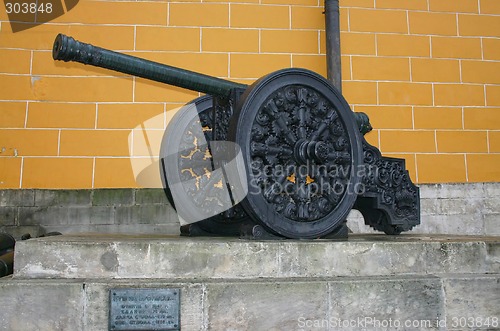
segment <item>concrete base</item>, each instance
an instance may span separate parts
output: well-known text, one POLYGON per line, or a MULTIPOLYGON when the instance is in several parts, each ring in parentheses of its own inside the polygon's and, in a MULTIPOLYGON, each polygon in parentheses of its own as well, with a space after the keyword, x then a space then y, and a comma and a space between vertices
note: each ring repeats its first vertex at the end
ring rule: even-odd
POLYGON ((55 330, 90 331, 108 330, 109 289, 118 287, 147 288, 181 288, 181 331, 210 330, 382 330, 499 330, 498 319, 500 315, 500 275, 463 275, 443 274, 439 276, 406 276, 354 277, 319 279, 229 280, 205 280, 195 279, 173 280, 164 279, 155 281, 147 280, 29 280, 7 279, 0 280, 0 290, 2 301, 7 303, 0 312, 0 329, 14 331, 51 331, 55 330), (463 327, 470 318, 474 318, 474 328, 463 327))
POLYGON ((406 235, 396 236, 375 235, 351 236, 348 241, 309 240, 255 241, 221 238, 188 238, 157 236, 140 236, 80 235, 42 238, 20 242, 16 248, 14 277, 0 279, 0 292, 3 302, 9 302, 0 311, 0 330, 107 330, 109 314, 109 289, 118 287, 135 288, 181 288, 181 327, 183 331, 201 330, 500 330, 500 237, 449 237, 406 235))
POLYGON ((131 235, 114 235, 93 234, 89 235, 58 236, 21 241, 16 244, 14 278, 130 278, 151 279, 163 278, 244 279, 263 278, 373 276, 419 274, 464 273, 477 274, 500 273, 500 237, 485 237, 457 236, 453 237, 412 235, 389 236, 380 234, 370 235, 351 235, 347 241, 312 240, 255 241, 230 238, 199 238, 171 236, 131 235))

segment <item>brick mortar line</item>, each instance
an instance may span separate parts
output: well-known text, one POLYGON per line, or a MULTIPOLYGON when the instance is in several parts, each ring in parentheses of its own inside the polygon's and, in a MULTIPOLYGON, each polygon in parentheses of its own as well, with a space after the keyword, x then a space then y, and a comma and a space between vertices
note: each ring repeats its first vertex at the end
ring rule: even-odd
MULTIPOLYGON (((499 37, 493 36, 472 36, 466 35, 462 36, 458 35, 442 34, 414 33, 406 34, 406 33, 382 31, 357 31, 341 30, 341 34, 349 33, 350 34, 364 34, 373 35, 371 34, 387 35, 414 36, 425 36, 445 38, 452 38, 475 39, 483 38, 488 39, 499 39, 499 37)), ((223 29, 226 30, 253 30, 276 31, 320 31, 324 32, 325 30, 317 27, 311 28, 294 28, 290 30, 289 28, 279 28, 257 27, 246 28, 244 27, 209 27, 203 26, 202 29, 209 30, 223 29)), ((43 51, 47 52, 52 51, 47 49, 37 49, 17 47, 0 47, 0 49, 11 50, 28 51, 43 52, 43 51)), ((200 28, 200 26, 187 26, 185 27, 174 27, 180 29, 185 28, 191 30, 200 28)), ((133 49, 113 49, 116 51, 133 51, 133 49)), ((136 51, 148 51, 146 50, 140 50, 136 49, 136 51)), ((164 27, 163 25, 158 27, 164 27)))
MULTIPOLYGON (((349 58, 349 63, 350 75, 350 79, 354 78, 353 77, 353 66, 352 55, 351 55, 347 58, 349 58)), ((348 81, 344 79, 343 79, 343 81, 348 81)))
MULTIPOLYGON (((379 80, 369 79, 365 80, 361 79, 345 79, 345 81, 360 82, 392 82, 399 83, 401 82, 406 83, 427 84, 434 83, 438 84, 481 85, 500 85, 494 83, 484 82, 480 83, 476 82, 461 82, 451 81, 447 82, 431 81, 413 81, 409 79, 407 80, 379 80)), ((124 77, 120 76, 113 77, 107 76, 73 76, 51 75, 43 75, 38 78, 69 78, 67 79, 76 78, 82 79, 89 78, 94 78, 115 79, 132 78, 132 88, 135 88, 135 77, 131 76, 124 77)), ((219 76, 213 76, 223 79, 236 79, 255 80, 259 77, 241 77, 219 76)), ((7 99, 5 100, 1 100, 0 102, 11 102, 15 101, 19 102, 23 102, 27 101, 36 102, 41 100, 35 99, 7 99)), ((160 103, 154 101, 148 102, 140 101, 136 102, 134 96, 131 101, 123 101, 123 103, 160 103)), ((292 57, 301 56, 299 54, 281 53, 283 57, 292 57)), ((64 101, 58 100, 45 100, 42 102, 55 103, 61 103, 64 101)), ((122 103, 119 101, 93 101, 99 103, 122 103)), ((86 103, 92 103, 90 100, 89 102, 83 101, 68 101, 68 102, 85 104, 86 103)), ((29 75, 8 75, 11 76, 19 76, 30 77, 29 75)), ((305 55, 308 56, 315 56, 313 55, 305 55)), ((164 85, 168 86, 170 85, 166 84, 164 85)))
POLYGON ((292 6, 290 5, 288 5, 288 14, 289 26, 289 30, 292 30, 292 6))
POLYGON ((167 20, 166 25, 169 26, 170 26, 170 2, 171 4, 170 0, 168 3, 167 1, 167 20))
POLYGON ((415 175, 415 179, 416 183, 419 183, 419 175, 418 164, 416 154, 415 153, 413 159, 414 159, 415 175))
MULTIPOLYGON (((318 27, 302 28, 294 28, 290 29, 290 27, 257 27, 259 26, 251 27, 240 27, 232 26, 234 27, 226 26, 176 26, 174 27, 165 27, 166 29, 171 28, 179 29, 183 28, 190 29, 194 29, 201 28, 207 30, 245 30, 243 31, 252 30, 257 30, 276 31, 274 30, 281 31, 314 31, 318 30, 318 27)), ((346 30, 341 30, 341 32, 348 33, 350 32, 346 30)), ((319 30, 324 32, 326 30, 323 28, 319 28, 319 30)), ((361 33, 371 33, 369 32, 358 32, 361 33)), ((163 25, 158 27, 164 27, 163 25)), ((391 34, 393 33, 388 33, 391 34)))
POLYGON ((464 160, 465 170, 466 182, 469 182, 469 172, 467 158, 467 154, 469 153, 465 153, 463 154, 464 156, 464 160))
POLYGON ((438 138, 437 137, 437 130, 434 130, 434 134, 435 148, 435 153, 438 154, 439 154, 438 138))
MULTIPOLYGON (((402 36, 427 36, 433 38, 471 39, 500 39, 499 37, 491 36, 460 36, 454 35, 432 34, 406 34, 394 32, 360 31, 349 31, 341 30, 341 34, 344 33, 365 34, 370 35, 377 34, 381 35, 402 36)), ((113 49, 114 51, 121 52, 141 52, 148 53, 146 52, 163 53, 197 53, 199 52, 176 50, 162 50, 140 49, 113 49)), ((238 28, 216 27, 201 27, 204 29, 249 30, 276 31, 289 31, 291 30, 284 28, 238 28)), ((0 50, 14 50, 23 51, 46 52, 51 52, 51 50, 45 49, 39 49, 16 47, 0 47, 0 50)), ((317 31, 324 32, 324 29, 311 28, 309 29, 293 29, 292 31, 308 31, 312 32, 317 31)), ((192 27, 189 29, 197 28, 201 28, 199 27, 192 27)), ((212 53, 207 51, 202 53, 212 53)))
POLYGON ((29 103, 30 102, 26 101, 25 111, 24 128, 28 128, 27 123, 28 125, 29 107, 29 103))
POLYGON ((100 104, 106 104, 110 105, 114 104, 125 105, 156 104, 160 104, 165 103, 169 105, 184 105, 185 102, 176 101, 172 102, 160 102, 156 101, 148 102, 139 101, 141 102, 121 101, 97 101, 99 102, 91 101, 88 102, 84 101, 71 101, 51 100, 43 101, 32 99, 21 99, 17 100, 11 99, 5 100, 0 100, 0 103, 4 102, 7 103, 26 103, 24 102, 33 103, 38 102, 46 104, 93 104, 97 103, 100 104))
POLYGON ((129 156, 134 156, 134 143, 135 137, 135 133, 134 131, 136 130, 131 130, 130 135, 129 133, 130 141, 130 146, 129 144, 130 148, 129 152, 131 155, 129 156))
MULTIPOLYGON (((373 11, 388 11, 401 12, 405 11, 412 12, 427 13, 434 14, 432 13, 441 14, 455 15, 453 14, 476 16, 500 16, 500 13, 496 14, 497 13, 485 13, 475 12, 459 11, 455 11, 433 10, 429 8, 427 9, 419 9, 397 8, 391 8, 369 7, 343 6, 340 6, 340 9, 357 9, 373 11)), ((307 7, 306 5, 301 7, 307 7)), ((311 6, 314 7, 316 6, 311 6)))
POLYGON ((487 146, 487 152, 490 153, 490 130, 486 130, 486 134, 487 146))
MULTIPOLYGON (((202 54, 219 55, 224 56, 229 54, 232 55, 261 55, 265 56, 270 55, 278 55, 285 56, 290 55, 300 57, 325 57, 326 55, 322 53, 296 53, 290 52, 274 53, 268 52, 260 53, 238 52, 231 51, 229 52, 194 53, 184 53, 174 54, 181 56, 184 54, 202 54)), ((118 73, 115 75, 67 75, 52 73, 37 74, 36 76, 41 78, 46 77, 83 78, 130 78, 135 76, 118 73)), ((11 76, 31 77, 32 75, 28 74, 10 73, 6 72, 4 73, 0 72, 0 75, 11 76)), ((375 56, 364 56, 361 54, 346 54, 341 56, 345 58, 354 56, 364 58, 378 58, 375 56)), ((402 59, 407 59, 410 57, 383 56, 383 58, 393 59, 391 58, 402 59)), ((478 62, 491 62, 495 63, 500 61, 487 60, 483 61, 479 60, 478 62)), ((155 101, 142 101, 142 103, 155 103, 155 101)), ((77 103, 92 103, 89 101, 80 101, 77 103)), ((229 77, 225 75, 219 75, 219 77, 229 77)), ((250 79, 246 77, 241 77, 244 79, 250 79)), ((34 100, 40 102, 44 102, 46 101, 34 100)), ((102 103, 107 101, 97 101, 102 103)), ((411 57, 414 58, 422 58, 420 57, 411 57)), ((156 101, 156 103, 162 103, 157 101, 156 101)))
MULTIPOLYGON (((93 156, 89 156, 81 155, 83 156, 75 155, 63 155, 59 156, 55 155, 25 155, 21 156, 16 156, 18 157, 10 156, 0 156, 0 159, 5 158, 3 159, 12 158, 47 158, 62 159, 66 158, 87 159, 94 159, 92 158, 101 159, 107 159, 111 158, 118 159, 135 159, 139 160, 140 159, 151 160, 151 157, 149 155, 141 156, 113 156, 107 155, 93 156)), ((158 155, 153 155, 156 156, 158 155)))
POLYGON ((203 54, 203 46, 202 48, 203 36, 202 29, 203 28, 199 27, 199 46, 198 44, 199 49, 199 53, 202 54, 203 54))
MULTIPOLYGON (((126 54, 135 56, 137 54, 148 54, 169 55, 176 55, 191 54, 195 55, 212 54, 225 54, 229 53, 242 54, 260 54, 260 52, 250 51, 242 51, 232 50, 228 51, 224 50, 218 51, 201 51, 179 50, 117 50, 113 50, 113 51, 126 54)), ((316 55, 321 55, 326 56, 326 53, 316 52, 307 53, 307 52, 268 52, 264 54, 289 54, 289 53, 301 55, 305 54, 316 55)), ((352 54, 346 53, 342 56, 355 55, 366 56, 370 55, 373 56, 373 54, 352 54)), ((29 73, 23 74, 6 72, 3 74, 20 75, 32 75, 29 73)), ((39 50, 34 52, 47 53, 52 51, 44 50, 39 50)), ((320 33, 323 31, 315 29, 317 30, 309 30, 310 32, 315 33, 319 31, 320 33)), ((93 75, 100 77, 107 77, 101 73, 100 75, 93 75)), ((11 49, 0 49, 0 53, 3 50, 13 50, 11 49)), ((495 61, 494 59, 489 61, 495 61)), ((394 57, 392 56, 386 56, 389 57, 394 57)))
POLYGON ((407 34, 409 35, 411 34, 410 29, 409 11, 410 10, 406 10, 406 20, 407 30, 407 34))
POLYGON ((411 82, 413 82, 412 69, 413 64, 412 63, 412 59, 414 58, 410 57, 409 58, 408 64, 409 66, 409 78, 411 82))
MULTIPOLYGON (((444 85, 468 85, 481 86, 485 85, 498 86, 499 84, 484 82, 456 82, 422 81, 400 80, 381 80, 368 79, 364 80, 360 79, 350 79, 344 81, 353 82, 372 82, 395 83, 429 84, 444 85)), ((119 79, 125 79, 134 78, 134 76, 71 76, 52 74, 45 74, 43 75, 37 75, 40 79, 45 78, 88 78, 119 79)), ((250 55, 282 55, 283 57, 290 56, 299 56, 303 55, 308 56, 318 56, 318 54, 279 53, 259 53, 261 54, 246 53, 250 55)), ((21 102, 29 101, 34 102, 55 102, 63 103, 65 101, 57 100, 50 100, 22 99, 17 100, 11 99, 13 100, 0 100, 4 102, 14 101, 21 102)), ((223 79, 240 79, 255 80, 261 77, 236 77, 214 76, 223 79)), ((10 76, 18 76, 29 77, 32 75, 26 74, 4 74, 10 76)), ((93 101, 97 103, 122 103, 119 101, 93 101)), ((94 103, 90 101, 73 101, 73 103, 94 103)), ((157 101, 145 102, 141 101, 137 103, 162 103, 157 101)), ((124 101, 124 103, 135 103, 135 101, 124 101)), ((411 58, 403 58, 408 60, 411 58)), ((500 62, 500 61, 491 61, 494 62, 500 62)), ((133 84, 133 79, 132 80, 132 86, 133 84)))
POLYGON ((380 130, 378 130, 377 135, 378 147, 379 145, 380 149, 382 148, 381 141, 381 135, 380 130))
POLYGON ((465 83, 463 81, 463 74, 462 72, 463 68, 463 64, 462 59, 458 59, 459 67, 459 76, 460 82, 461 84, 465 83))
MULTIPOLYGON (((484 84, 483 89, 483 95, 484 105, 486 108, 487 104, 487 97, 486 84, 484 84)), ((491 84, 491 85, 495 85, 500 86, 496 84, 491 84)), ((490 86, 489 84, 488 86, 490 86)))
POLYGON ((62 129, 59 129, 58 132, 57 149, 57 156, 61 156, 60 150, 61 148, 61 135, 62 129))
MULTIPOLYGON (((390 107, 408 107, 431 108, 462 108, 466 109, 471 108, 492 109, 496 109, 500 108, 500 105, 470 105, 466 106, 454 105, 428 105, 400 104, 382 104, 378 105, 374 103, 349 103, 353 106, 370 106, 377 107, 375 106, 390 107)), ((34 127, 12 127, 0 128, 1 129, 11 129, 15 130, 26 129, 53 130, 61 129, 70 130, 95 130, 93 129, 102 130, 131 130, 134 128, 126 128, 100 127, 98 128, 92 127, 38 127, 32 126, 34 127)), ((155 104, 169 106, 182 106, 186 104, 185 102, 164 102, 160 103, 156 102, 146 103, 147 104, 155 104)), ((111 102, 107 103, 99 102, 99 104, 122 105, 138 105, 145 104, 142 102, 131 103, 129 102, 111 102)), ((31 102, 31 100, 0 100, 0 102, 19 103, 31 102)), ((80 104, 79 102, 53 102, 55 103, 80 104)), ((151 130, 159 130, 162 128, 147 128, 151 130)), ((354 82, 366 82, 364 81, 351 81, 354 82)), ((167 108, 166 112, 172 111, 167 108)), ((49 101, 46 103, 54 103, 49 101)), ((491 86, 498 86, 496 85, 488 85, 491 86)))
POLYGON ((399 132, 403 131, 404 132, 431 132, 435 131, 442 132, 482 132, 488 131, 488 130, 496 132, 500 132, 500 129, 496 130, 484 129, 434 129, 436 128, 428 129, 419 129, 397 128, 376 128, 376 130, 381 131, 388 132, 388 131, 392 132, 396 131, 399 132))
MULTIPOLYGON (((42 159, 42 158, 63 159, 117 159, 128 160, 132 159, 137 160, 149 160, 152 158, 149 156, 109 156, 103 155, 105 156, 22 156, 22 163, 24 160, 24 158, 31 159, 37 158, 42 159)), ((411 155, 415 154, 420 155, 426 154, 424 155, 500 155, 500 152, 468 152, 461 151, 457 152, 432 152, 410 151, 382 151, 382 155, 389 154, 406 154, 411 155)), ((1 159, 15 158, 12 156, 0 156, 0 160, 1 159)), ((152 156, 157 157, 157 154, 152 156)))
MULTIPOLYGON (((462 107, 465 109, 469 108, 496 109, 500 108, 500 106, 494 105, 493 106, 487 105, 469 105, 465 106, 455 105, 433 105, 425 104, 421 105, 407 104, 389 104, 385 103, 381 104, 369 103, 348 103, 352 106, 370 106, 377 107, 375 106, 390 107, 408 107, 431 108, 458 108, 462 107)), ((58 127, 57 128, 47 127, 10 127, 6 128, 0 128, 2 130, 20 130, 24 129, 33 130, 55 130, 59 129, 70 130, 131 130, 134 128, 109 128, 103 127, 99 128, 85 127, 66 127, 62 128, 58 127)), ((5 102, 20 103, 29 102, 32 100, 0 100, 0 102, 5 102)), ((165 102, 165 106, 169 105, 174 106, 182 106, 187 104, 183 102, 179 102, 173 103, 165 102)), ((108 104, 124 104, 131 105, 129 102, 114 102, 108 104)), ((161 128, 148 128, 148 130, 161 130, 161 128)), ((366 82, 364 81, 352 81, 355 82, 366 82)), ((73 102, 68 102, 69 105, 73 102)), ((140 105, 142 102, 136 104, 140 105)), ((172 110, 166 110, 168 112, 172 110)))
POLYGON ((415 124, 415 107, 413 104, 411 107, 412 126, 413 131, 414 130, 416 129, 415 124))
MULTIPOLYGON (((44 128, 44 127, 16 128, 9 127, 7 128, 0 128, 0 130, 4 131, 12 130, 12 131, 16 130, 33 131, 60 131, 58 130, 67 131, 93 131, 91 132, 100 131, 143 131, 139 127, 138 129, 134 128, 74 128, 70 127, 66 128, 44 128)), ((145 128, 146 131, 163 131, 163 128, 145 128)))
MULTIPOLYGON (((137 102, 126 101, 122 102, 111 102, 101 101, 97 102, 93 101, 86 102, 74 101, 59 101, 61 100, 49 101, 32 100, 28 101, 17 101, 15 102, 21 103, 28 102, 28 103, 51 104, 84 104, 89 105, 104 104, 104 105, 108 104, 112 104, 135 105, 145 104, 150 105, 162 105, 166 102, 160 102, 156 101, 146 102, 143 101, 137 102)), ((167 102, 167 103, 172 104, 182 104, 184 103, 176 102, 170 102, 172 103, 167 102)), ((0 104, 2 102, 11 102, 13 101, 5 100, 0 100, 0 104)))
MULTIPOLYGON (((96 159, 94 156, 92 164, 91 185, 91 188, 94 189, 95 185, 95 175, 96 163, 96 159)), ((93 197, 91 195, 91 201, 93 197)))
POLYGON ((99 108, 98 103, 95 103, 94 116, 95 116, 94 121, 94 129, 98 129, 98 120, 99 116, 97 115, 99 115, 98 108, 99 108))
MULTIPOLYGON (((9 127, 7 128, 0 128, 0 130, 37 130, 54 131, 58 130, 69 131, 121 131, 131 131, 133 130, 138 131, 141 129, 129 128, 107 128, 103 127, 99 128, 86 127, 64 127, 60 128, 40 127, 31 127, 27 128, 19 127, 18 128, 14 127, 9 127)), ((146 128, 146 131, 163 131, 165 128, 146 128)))
POLYGON ((434 60, 438 61, 442 60, 447 61, 456 61, 460 60, 478 62, 484 62, 488 63, 491 62, 495 63, 500 62, 499 60, 495 60, 475 58, 471 58, 449 57, 441 57, 431 56, 421 55, 423 56, 415 55, 404 56, 398 55, 386 55, 364 54, 344 54, 341 56, 345 56, 349 55, 366 58, 373 58, 396 59, 406 59, 408 58, 413 59, 417 59, 434 60))
MULTIPOLYGON (((472 38, 480 38, 482 37, 492 39, 497 39, 500 37, 494 36, 459 35, 436 33, 437 34, 429 33, 408 33, 385 31, 373 30, 375 31, 361 31, 353 30, 353 31, 341 29, 340 33, 365 34, 375 34, 373 33, 388 35, 417 36, 431 36, 438 37, 461 38, 471 39, 472 38)), ((285 27, 242 27, 216 26, 201 26, 202 29, 211 30, 221 29, 228 30, 258 30, 260 29, 268 31, 290 31, 290 29, 285 27)), ((171 28, 176 29, 195 29, 200 28, 200 26, 176 26, 172 27, 158 26, 145 26, 137 25, 137 27, 161 27, 167 29, 171 28)), ((308 28, 292 28, 291 31, 313 31, 318 30, 318 27, 312 27, 308 28)), ((16 47, 18 48, 10 48, 16 50, 33 50, 29 49, 22 48, 16 47)), ((319 30, 324 32, 326 30, 320 27, 319 30)), ((35 49, 35 51, 40 50, 48 50, 44 49, 35 49)))
MULTIPOLYGON (((164 27, 185 28, 198 27, 200 26, 182 25, 175 25, 153 24, 123 23, 91 23, 69 22, 45 22, 44 25, 55 26, 98 26, 121 27, 132 27, 136 26, 143 27, 164 27)), ((488 13, 459 12, 453 11, 441 11, 419 10, 396 8, 374 8, 352 7, 341 7, 339 8, 348 10, 353 9, 373 11, 411 12, 437 14, 471 16, 487 16, 498 17, 500 14, 488 13)), ((262 7, 289 7, 289 4, 263 4, 259 5, 253 4, 247 4, 262 7)), ((321 8, 321 6, 307 6, 293 5, 299 8, 321 8)), ((213 27, 232 27, 230 26, 221 25, 213 27)), ((15 21, 14 22, 24 23, 25 22, 15 21)), ((241 5, 236 3, 231 5, 241 5)), ((9 20, 1 22, 10 22, 9 20)), ((171 18, 169 14, 167 18, 171 18)), ((234 27, 238 29, 242 27, 234 27)), ((184 4, 184 2, 178 2, 184 4)))
MULTIPOLYGON (((318 44, 318 54, 321 54, 321 30, 318 30, 317 42, 318 44)), ((260 51, 260 46, 259 49, 260 51)), ((326 53, 325 56, 326 58, 326 53)))
MULTIPOLYGON (((350 25, 350 8, 348 8, 347 11, 347 29, 348 29, 347 31, 351 32, 350 25)), ((340 18, 340 11, 339 13, 339 20, 340 18)), ((342 31, 343 30, 339 31, 342 32, 342 31)), ((341 8, 343 7, 338 7, 341 8)))
POLYGON ((442 105, 434 105, 436 106, 428 105, 423 105, 401 104, 383 104, 379 105, 371 103, 366 104, 364 103, 350 103, 350 105, 355 106, 362 106, 366 107, 369 106, 376 107, 380 106, 385 107, 408 107, 429 108, 461 108, 468 109, 466 108, 496 109, 500 108, 500 106, 472 106, 442 105))
POLYGON ((25 156, 21 157, 20 173, 19 184, 19 188, 22 188, 23 180, 24 163, 24 157, 25 156))
MULTIPOLYGON (((163 108, 163 119, 164 117, 163 129, 165 130, 170 120, 168 119, 169 117, 168 112, 170 111, 167 106, 168 104, 169 103, 164 103, 163 108)), ((173 110, 177 109, 185 105, 185 103, 181 103, 183 104, 174 104, 178 107, 171 109, 173 110)))
POLYGON ((34 52, 32 49, 30 52, 30 65, 29 74, 32 75, 33 73, 33 62, 34 52))
POLYGON ((480 40, 481 54, 481 60, 485 61, 483 60, 485 60, 484 55, 484 50, 483 39, 481 36, 480 40))
POLYGON ((135 101, 136 89, 136 81, 137 77, 136 76, 132 76, 132 103, 136 102, 135 101))
POLYGON ((461 110, 462 130, 466 129, 465 128, 465 114, 464 107, 461 107, 461 110))

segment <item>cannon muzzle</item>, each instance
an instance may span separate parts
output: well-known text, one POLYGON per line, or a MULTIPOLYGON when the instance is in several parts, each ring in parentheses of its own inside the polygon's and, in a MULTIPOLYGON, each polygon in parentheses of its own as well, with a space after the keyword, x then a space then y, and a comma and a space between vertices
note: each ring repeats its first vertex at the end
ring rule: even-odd
POLYGON ((0 256, 0 277, 3 277, 12 274, 13 270, 14 251, 10 251, 0 256))
POLYGON ((15 240, 10 234, 4 233, 0 233, 0 255, 1 255, 6 252, 13 249, 15 245, 15 240))
POLYGON ((66 62, 73 61, 85 64, 108 69, 127 74, 199 92, 221 97, 228 97, 233 89, 245 89, 248 85, 241 84, 195 72, 178 68, 105 49, 78 41, 71 37, 62 34, 58 34, 54 42, 52 54, 54 60, 61 60, 66 62))

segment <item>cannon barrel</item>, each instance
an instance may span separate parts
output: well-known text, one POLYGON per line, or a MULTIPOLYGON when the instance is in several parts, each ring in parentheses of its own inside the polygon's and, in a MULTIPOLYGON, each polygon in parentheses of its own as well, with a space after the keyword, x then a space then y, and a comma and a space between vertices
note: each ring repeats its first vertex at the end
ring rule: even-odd
POLYGON ((54 42, 52 55, 54 60, 61 60, 66 62, 73 61, 104 68, 183 88, 216 96, 224 97, 228 97, 232 89, 239 88, 247 89, 247 85, 241 84, 191 71, 178 68, 105 49, 78 41, 71 37, 62 34, 58 34, 54 42))
POLYGON ((13 249, 15 244, 15 240, 10 234, 4 233, 0 233, 0 255, 4 253, 3 252, 13 249))
POLYGON ((14 252, 15 251, 10 251, 0 256, 0 277, 3 277, 12 274, 13 270, 14 252))

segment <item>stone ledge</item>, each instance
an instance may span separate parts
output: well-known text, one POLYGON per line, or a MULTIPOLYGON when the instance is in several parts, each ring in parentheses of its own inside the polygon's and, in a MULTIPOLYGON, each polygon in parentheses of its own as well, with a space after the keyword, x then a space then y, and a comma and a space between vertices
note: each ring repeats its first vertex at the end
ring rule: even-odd
POLYGON ((20 242, 16 245, 14 278, 136 278, 140 279, 151 278, 243 279, 266 278, 327 277, 442 274, 449 273, 482 274, 500 272, 500 237, 445 236, 433 236, 403 235, 397 236, 375 235, 351 235, 348 241, 311 240, 255 241, 226 238, 190 238, 173 236, 129 235, 70 235, 34 239, 20 242))

